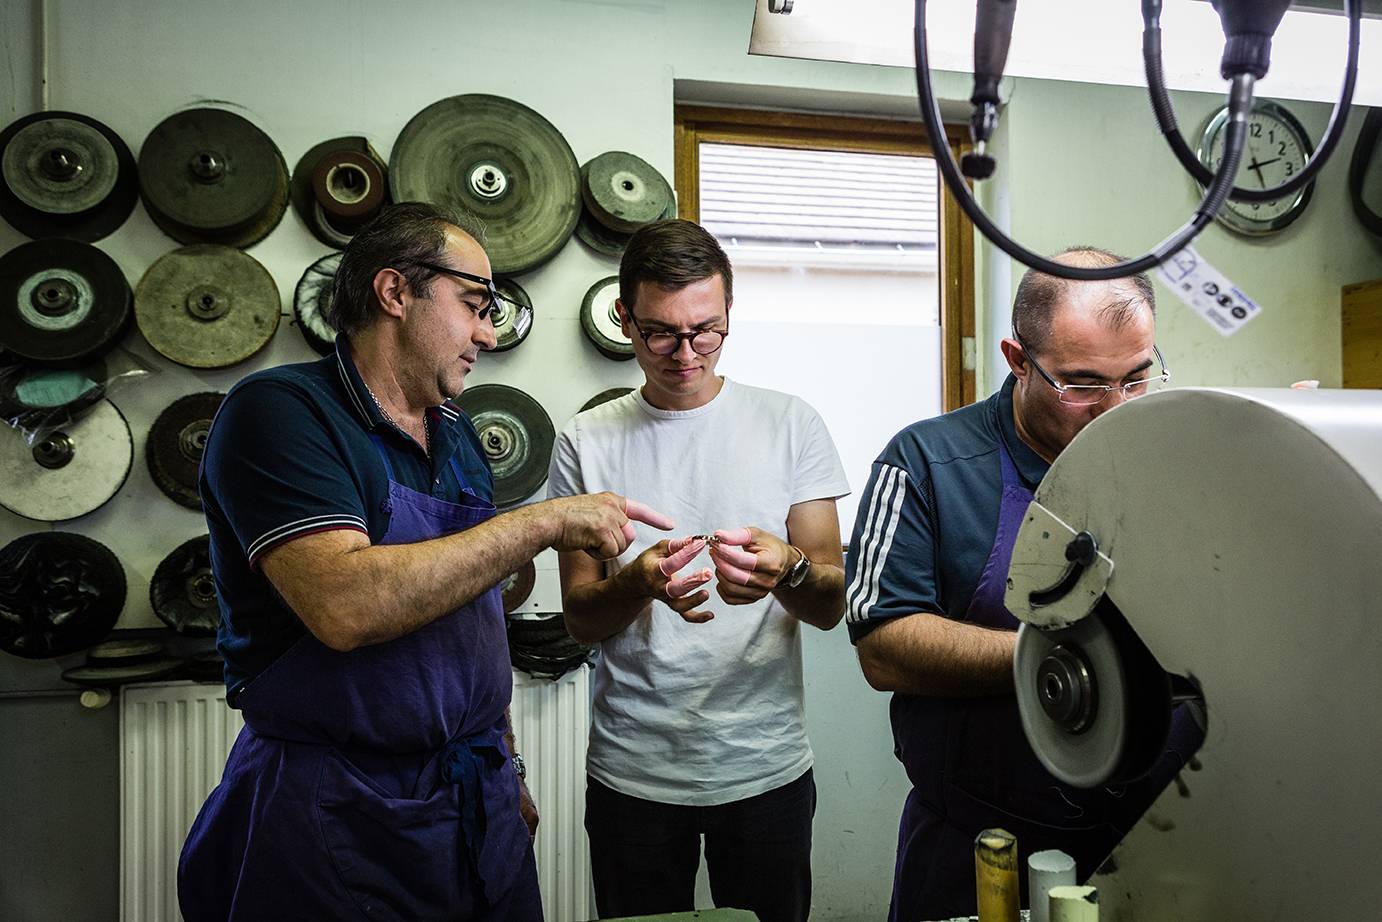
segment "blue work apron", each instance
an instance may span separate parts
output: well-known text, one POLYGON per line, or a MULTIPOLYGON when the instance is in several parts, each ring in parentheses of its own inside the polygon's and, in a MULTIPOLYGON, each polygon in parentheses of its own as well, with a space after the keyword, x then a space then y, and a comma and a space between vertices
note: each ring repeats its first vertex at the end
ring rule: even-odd
MULTIPOLYGON (((222 780, 206 801, 185 843, 179 868, 179 899, 185 922, 240 920, 541 920, 542 912, 530 839, 518 809, 518 782, 502 739, 513 684, 499 586, 405 637, 341 654, 307 634, 244 687, 236 702, 247 722, 230 753, 222 780)), ((388 528, 380 544, 416 543, 462 531, 492 518, 496 508, 467 491, 458 504, 442 501, 399 484, 383 447, 374 436, 389 475, 388 528)))
MULTIPOLYGON (((890 707, 897 754, 913 784, 901 818, 890 921, 899 922, 939 919, 974 914, 976 903, 973 842, 980 831, 1000 826, 1017 836, 1021 864, 1019 877, 1026 906, 1026 859, 1032 852, 1058 848, 1076 859, 1080 880, 1086 879, 1181 766, 1179 753, 1169 753, 1147 778, 1121 788, 1078 789, 1056 779, 1040 763, 1025 736, 1013 694, 971 698, 943 698, 895 694, 890 707)), ((1009 451, 999 439, 1002 492, 994 543, 963 621, 991 628, 1016 630, 1020 623, 1005 607, 1006 580, 1015 540, 1033 493, 1023 484, 1009 451)), ((1189 720, 1182 707, 1176 714, 1177 738, 1184 738, 1189 720)))

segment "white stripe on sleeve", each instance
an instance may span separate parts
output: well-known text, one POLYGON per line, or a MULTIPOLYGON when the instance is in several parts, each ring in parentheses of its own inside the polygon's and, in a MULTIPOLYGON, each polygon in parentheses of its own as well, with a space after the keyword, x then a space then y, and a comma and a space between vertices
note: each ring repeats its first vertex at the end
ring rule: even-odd
POLYGON ((907 478, 905 470, 891 466, 884 466, 884 472, 876 481, 859 548, 859 559, 853 580, 847 591, 847 620, 852 622, 867 617, 867 607, 860 604, 871 592, 886 555, 886 546, 890 546, 895 529, 907 478))

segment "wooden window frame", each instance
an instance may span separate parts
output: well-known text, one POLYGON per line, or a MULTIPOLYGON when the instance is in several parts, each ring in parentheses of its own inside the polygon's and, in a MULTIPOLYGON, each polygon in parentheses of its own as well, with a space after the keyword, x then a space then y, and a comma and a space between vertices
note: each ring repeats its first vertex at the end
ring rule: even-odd
MULTIPOLYGON (((934 155, 921 122, 845 116, 684 105, 675 108, 675 179, 679 217, 699 222, 699 145, 703 142, 926 156, 934 155)), ((945 411, 975 402, 975 345, 974 228, 942 183, 940 191, 940 309, 942 348, 942 396, 945 411)), ((958 159, 967 150, 968 140, 963 128, 947 126, 948 140, 958 159)))

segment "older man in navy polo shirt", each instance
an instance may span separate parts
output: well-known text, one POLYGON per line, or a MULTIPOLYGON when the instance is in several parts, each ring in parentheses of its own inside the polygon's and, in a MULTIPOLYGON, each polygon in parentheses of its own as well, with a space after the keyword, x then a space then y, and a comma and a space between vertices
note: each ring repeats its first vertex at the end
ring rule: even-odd
MULTIPOLYGON (((1016 834, 1022 855, 1046 848, 1060 848, 1076 857, 1082 879, 1093 871, 1197 745, 1183 713, 1162 760, 1148 777, 1119 789, 1080 790, 1059 782, 1041 766, 1021 730, 1012 684, 1017 622, 1002 604, 1015 535, 1035 488, 1059 453, 1096 417, 1161 385, 1168 376, 1155 342, 1154 291, 1145 275, 1108 282, 1070 282, 1029 270, 1019 285, 1013 308, 1014 334, 1000 345, 1012 371, 998 393, 979 403, 910 426, 895 436, 876 461, 861 502, 847 564, 847 619, 865 677, 878 690, 894 692, 890 708, 896 751, 913 785, 902 814, 890 918, 911 922, 972 914, 976 901, 972 842, 983 828, 1002 827, 1016 834)), ((1102 249, 1074 248, 1055 257, 1066 264, 1108 267, 1121 259, 1102 249)))
POLYGON ((505 715, 512 683, 498 582, 546 547, 615 558, 634 538, 630 518, 669 529, 670 521, 611 493, 547 501, 496 516, 491 476, 470 421, 451 404, 479 353, 496 344, 490 313, 497 295, 479 233, 463 217, 411 202, 387 209, 348 244, 337 273, 328 318, 339 332, 334 356, 253 374, 231 389, 211 427, 200 481, 222 614, 218 645, 225 658, 229 703, 242 711, 246 724, 184 847, 179 873, 180 904, 187 921, 267 919, 540 919, 542 912, 505 715))

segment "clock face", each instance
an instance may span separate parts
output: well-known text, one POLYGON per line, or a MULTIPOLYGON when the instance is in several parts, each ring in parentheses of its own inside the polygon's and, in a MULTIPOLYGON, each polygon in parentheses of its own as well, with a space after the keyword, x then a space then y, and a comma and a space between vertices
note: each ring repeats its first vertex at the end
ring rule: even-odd
MULTIPOLYGON (((1298 121, 1284 108, 1273 103, 1262 102, 1255 105, 1249 120, 1247 139, 1235 182, 1235 186, 1246 189, 1271 189, 1290 179, 1303 169, 1313 149, 1310 139, 1298 121)), ((1268 202, 1226 201, 1217 216, 1225 225, 1244 233, 1257 235, 1279 231, 1293 221, 1304 209, 1309 199, 1311 185, 1296 192, 1268 202)), ((1211 120, 1204 134, 1200 150, 1200 158, 1212 171, 1218 169, 1224 155, 1226 110, 1222 111, 1211 120)))

